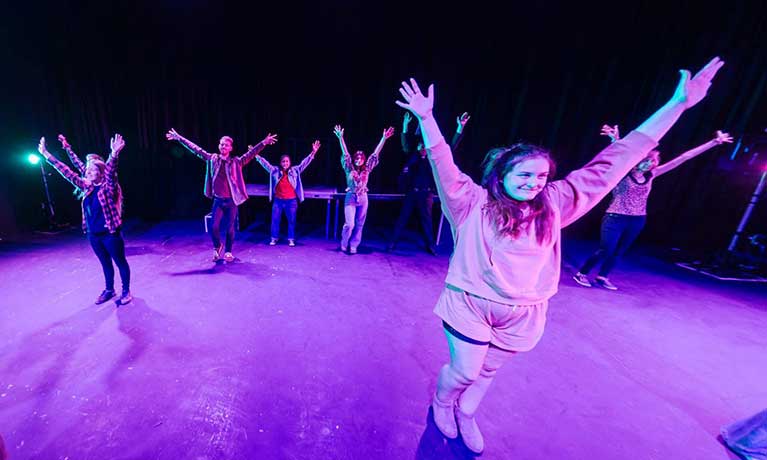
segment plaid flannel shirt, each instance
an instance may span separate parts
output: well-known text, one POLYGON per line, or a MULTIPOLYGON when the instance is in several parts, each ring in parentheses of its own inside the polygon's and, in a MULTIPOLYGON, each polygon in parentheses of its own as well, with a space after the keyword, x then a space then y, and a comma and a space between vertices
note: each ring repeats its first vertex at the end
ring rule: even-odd
MULTIPOLYGON (((117 179, 117 169, 118 155, 111 154, 106 162, 104 182, 97 192, 97 196, 105 217, 106 226, 110 233, 114 233, 122 226, 122 196, 117 179)), ((86 215, 83 208, 84 204, 84 199, 92 193, 95 187, 87 183, 83 177, 72 170, 66 165, 51 155, 46 161, 66 179, 76 187, 77 191, 82 193, 81 209, 82 211, 82 225, 83 231, 87 231, 86 215)), ((78 163, 76 167, 81 168, 78 163)))

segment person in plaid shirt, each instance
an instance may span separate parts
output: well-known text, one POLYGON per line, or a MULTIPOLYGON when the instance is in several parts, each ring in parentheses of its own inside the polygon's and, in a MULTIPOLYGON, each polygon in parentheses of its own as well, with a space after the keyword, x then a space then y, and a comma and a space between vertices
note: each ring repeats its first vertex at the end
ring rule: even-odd
POLYGON ((38 149, 49 164, 73 185, 82 201, 82 226, 87 235, 91 245, 102 266, 106 287, 96 300, 96 304, 101 304, 115 297, 113 259, 119 270, 122 284, 122 293, 117 302, 118 306, 130 303, 132 299, 130 291, 130 270, 125 254, 125 245, 121 234, 122 216, 122 193, 117 180, 117 166, 119 155, 125 144, 121 134, 116 134, 110 141, 111 152, 106 162, 93 158, 83 168, 76 166, 85 173, 78 174, 48 152, 44 136, 40 141, 38 149))
POLYGON ((207 163, 204 191, 205 196, 213 199, 213 224, 211 235, 214 247, 214 261, 218 261, 224 251, 223 259, 227 262, 235 261, 232 250, 238 206, 248 198, 242 170, 266 145, 271 145, 277 142, 277 134, 269 134, 258 144, 248 149, 246 153, 238 157, 230 156, 233 149, 233 141, 231 137, 225 135, 219 140, 219 154, 209 153, 203 149, 179 134, 175 129, 171 129, 166 135, 167 140, 178 141, 194 154, 207 163), (221 244, 220 231, 221 222, 225 216, 228 222, 226 234, 225 246, 221 244))

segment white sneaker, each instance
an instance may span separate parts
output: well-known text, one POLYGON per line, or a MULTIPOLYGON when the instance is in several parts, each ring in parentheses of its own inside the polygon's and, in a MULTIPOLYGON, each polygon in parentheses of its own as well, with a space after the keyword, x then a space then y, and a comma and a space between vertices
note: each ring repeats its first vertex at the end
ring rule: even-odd
POLYGON ((618 290, 617 286, 616 286, 610 282, 608 278, 598 276, 598 277, 595 278, 595 282, 604 288, 610 290, 614 290, 612 291, 618 290))
POLYGON ((592 285, 587 276, 588 275, 586 275, 579 272, 572 276, 576 283, 577 283, 582 286, 587 287, 592 287, 592 285))
POLYGON ((270 246, 273 246, 277 244, 278 240, 277 238, 271 238, 270 242, 269 243, 270 246))
POLYGON ((224 258, 225 262, 231 262, 235 259, 232 253, 231 252, 227 252, 224 254, 224 258))
POLYGON ((296 245, 295 240, 293 239, 289 239, 288 241, 288 245, 291 247, 295 247, 296 245))

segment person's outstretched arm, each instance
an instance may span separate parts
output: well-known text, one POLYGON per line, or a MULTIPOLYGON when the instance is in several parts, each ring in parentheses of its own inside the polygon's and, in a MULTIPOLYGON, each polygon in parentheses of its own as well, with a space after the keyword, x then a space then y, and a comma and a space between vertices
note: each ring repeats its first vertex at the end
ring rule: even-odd
MULTIPOLYGON (((260 160, 267 161, 258 154, 263 150, 266 145, 274 145, 277 141, 277 135, 269 133, 263 140, 254 146, 249 146, 248 151, 240 157, 240 161, 243 166, 248 164, 255 157, 263 167, 269 171, 272 169, 270 164, 268 169, 260 160)), ((268 165, 268 162, 265 163, 268 165)))
POLYGON ((456 124, 457 122, 456 130, 450 143, 451 151, 456 152, 461 141, 464 133, 464 129, 470 118, 470 115, 466 112, 456 118, 456 124))
POLYGON ((58 139, 61 143, 63 148, 66 152, 70 160, 77 170, 81 176, 85 174, 85 165, 76 154, 73 150, 71 146, 66 139, 64 135, 58 134, 58 139))
POLYGON ((66 165, 53 156, 47 149, 46 145, 45 138, 41 137, 38 147, 40 153, 53 168, 67 180, 80 190, 84 190, 88 187, 88 183, 79 175, 73 171, 66 165))
POLYGON ((387 139, 391 137, 394 133, 394 127, 389 127, 383 130, 382 136, 379 142, 375 148, 372 154, 368 157, 366 166, 369 171, 375 168, 378 163, 380 159, 380 155, 387 139))
POLYGON ((684 111, 701 101, 705 96, 713 78, 723 63, 719 58, 714 58, 692 78, 687 70, 681 71, 681 77, 672 98, 645 121, 632 133, 608 146, 584 167, 570 173, 562 180, 550 183, 547 192, 561 211, 562 227, 568 225, 591 209, 638 163, 654 148, 662 137, 675 123, 684 111))
POLYGON ((411 117, 410 112, 406 111, 403 118, 403 124, 402 131, 400 137, 401 144, 402 150, 406 155, 413 153, 413 149, 411 145, 409 138, 408 140, 409 125, 412 120, 412 115, 411 117))
POLYGON ((304 158, 300 164, 296 166, 300 174, 304 171, 313 160, 315 156, 321 145, 320 140, 315 140, 312 145, 312 149, 310 153, 304 158))
POLYGON ((437 123, 432 114, 434 99, 434 89, 433 84, 428 87, 427 95, 423 95, 417 83, 412 77, 409 82, 402 82, 400 92, 405 102, 395 101, 397 105, 412 112, 418 120, 423 138, 424 146, 428 151, 428 155, 443 210, 451 225, 455 229, 465 220, 474 205, 478 203, 481 196, 482 188, 471 180, 469 176, 461 172, 455 164, 450 147, 445 141, 437 123))
POLYGON ((685 162, 692 159, 705 152, 723 143, 732 143, 733 139, 728 133, 724 133, 721 131, 717 131, 715 137, 709 141, 683 153, 672 160, 665 163, 655 168, 653 173, 656 177, 671 171, 685 162))
POLYGON ((212 154, 206 151, 192 142, 180 135, 175 129, 171 129, 166 133, 166 137, 168 140, 181 142, 180 143, 194 154, 200 158, 206 161, 211 160, 212 154))
POLYGON ((120 134, 115 134, 115 136, 110 139, 110 154, 106 162, 105 174, 107 182, 116 183, 117 167, 120 153, 125 146, 125 142, 123 138, 120 134))
POLYGON ((347 174, 353 169, 353 163, 343 136, 344 136, 344 129, 339 125, 334 126, 334 133, 339 140, 341 151, 341 163, 342 167, 347 174))

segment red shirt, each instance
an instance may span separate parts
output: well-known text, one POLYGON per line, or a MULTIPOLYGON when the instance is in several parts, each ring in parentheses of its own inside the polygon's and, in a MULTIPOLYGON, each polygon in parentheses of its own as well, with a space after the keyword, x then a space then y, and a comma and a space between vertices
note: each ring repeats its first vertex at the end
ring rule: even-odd
POLYGON ((295 199, 297 196, 294 188, 289 182, 287 174, 283 174, 279 180, 275 188, 275 194, 276 198, 281 199, 295 199))

